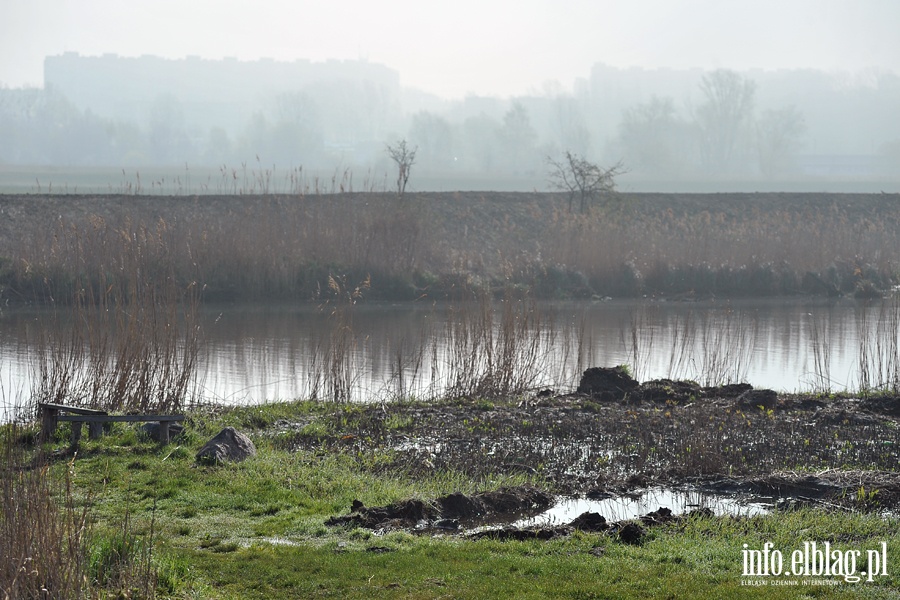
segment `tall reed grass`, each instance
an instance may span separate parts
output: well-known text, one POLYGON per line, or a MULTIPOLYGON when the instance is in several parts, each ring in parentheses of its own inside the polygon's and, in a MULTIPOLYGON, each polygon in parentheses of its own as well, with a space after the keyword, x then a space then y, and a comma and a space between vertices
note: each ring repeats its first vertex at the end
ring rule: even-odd
POLYGON ((544 360, 552 353, 554 331, 552 325, 543 319, 534 300, 507 289, 498 311, 487 293, 480 293, 477 298, 465 300, 451 307, 445 337, 448 348, 446 363, 447 377, 446 394, 451 397, 491 397, 515 395, 534 388, 541 380, 544 370, 544 360))
MULTIPOLYGON (((745 382, 757 341, 759 329, 758 322, 742 312, 727 307, 696 313, 692 311, 685 316, 676 319, 670 328, 668 347, 661 350, 661 355, 669 355, 666 364, 666 376, 671 379, 692 379, 706 387, 745 382)), ((657 320, 652 308, 643 307, 633 313, 629 329, 623 329, 620 335, 631 361, 632 375, 640 381, 647 375, 651 356, 656 352, 653 347, 656 342, 657 320)))
MULTIPOLYGON (((309 194, 292 188, 284 194, 258 192, 242 196, 222 182, 223 195, 187 197, 117 196, 96 198, 47 196, 0 199, 8 214, 17 216, 15 229, 0 237, 0 256, 5 259, 0 275, 4 298, 45 300, 71 298, 77 277, 111 262, 134 237, 146 237, 146 266, 172 266, 174 277, 183 284, 196 280, 209 300, 311 299, 332 272, 348 273, 354 280, 372 275, 370 298, 412 299, 423 295, 452 297, 452 282, 464 277, 501 288, 509 283, 528 286, 538 297, 579 296, 704 295, 869 294, 891 287, 900 269, 900 211, 876 196, 809 196, 628 196, 620 209, 576 214, 565 210, 565 197, 552 194, 408 194, 400 201, 395 194, 339 192, 345 175, 335 174, 336 194, 309 194), (53 215, 53 222, 26 217, 32 214, 53 215)), ((253 180, 254 175, 222 170, 227 181, 253 180)))
POLYGON ((69 236, 59 237, 51 252, 66 252, 66 259, 79 268, 71 284, 60 286, 57 281, 46 280, 46 295, 54 307, 53 316, 45 319, 37 328, 34 402, 53 402, 115 411, 166 412, 183 410, 195 396, 194 379, 200 343, 198 315, 201 291, 196 283, 179 284, 165 243, 165 224, 161 221, 155 230, 137 227, 112 230, 103 220, 94 220, 92 235, 73 229, 69 236))
POLYGON ((857 327, 859 336, 858 383, 860 393, 865 394, 880 392, 900 393, 900 317, 900 297, 896 293, 888 299, 883 299, 874 304, 865 302, 859 316, 857 327))
POLYGON ((71 469, 67 471, 62 481, 52 478, 47 463, 33 463, 26 455, 21 443, 22 431, 16 426, 6 426, 0 434, 0 556, 0 598, 7 599, 81 598, 88 597, 89 584, 87 555, 90 544, 88 509, 76 507, 73 500, 71 469), (63 498, 62 505, 57 498, 63 498))

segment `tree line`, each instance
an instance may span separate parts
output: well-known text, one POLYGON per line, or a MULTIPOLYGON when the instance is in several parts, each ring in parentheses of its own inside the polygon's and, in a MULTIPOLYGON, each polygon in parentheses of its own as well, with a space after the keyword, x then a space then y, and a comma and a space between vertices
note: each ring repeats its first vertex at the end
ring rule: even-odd
POLYGON ((419 102, 417 111, 350 100, 353 90, 332 86, 327 95, 300 90, 272 94, 242 122, 196 130, 183 103, 172 93, 161 91, 141 121, 114 120, 77 107, 56 89, 0 89, 0 164, 21 165, 237 165, 255 160, 284 167, 334 168, 336 164, 353 168, 387 170, 391 166, 383 147, 392 140, 403 139, 417 149, 416 162, 421 172, 521 175, 539 175, 545 171, 547 159, 564 160, 566 152, 607 166, 623 162, 634 175, 658 177, 691 176, 748 176, 776 178, 796 173, 803 155, 864 153, 877 156, 886 172, 900 167, 900 133, 888 107, 900 98, 900 77, 884 76, 873 85, 848 85, 823 92, 822 104, 856 108, 856 112, 844 111, 848 118, 868 119, 866 132, 828 117, 816 104, 790 102, 798 95, 782 94, 787 100, 774 102, 772 93, 761 94, 762 86, 752 75, 723 69, 705 73, 687 97, 650 93, 622 109, 590 86, 577 86, 572 93, 550 83, 539 93, 510 99, 468 98, 459 102, 419 102), (850 148, 841 152, 841 134, 850 148))

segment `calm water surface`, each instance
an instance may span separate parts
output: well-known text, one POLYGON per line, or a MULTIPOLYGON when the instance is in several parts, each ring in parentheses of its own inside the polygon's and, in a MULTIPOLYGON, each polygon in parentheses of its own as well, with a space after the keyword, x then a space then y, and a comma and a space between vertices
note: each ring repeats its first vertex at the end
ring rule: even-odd
MULTIPOLYGON (((867 304, 854 299, 826 300, 769 299, 759 300, 687 302, 627 301, 538 303, 540 356, 533 383, 563 391, 573 389, 583 368, 628 363, 639 380, 665 377, 694 379, 704 383, 739 381, 783 391, 822 389, 842 390, 858 388, 860 340, 897 337, 896 324, 879 317, 881 302, 867 304)), ((305 305, 258 307, 235 306, 202 308, 203 341, 196 390, 203 399, 232 403, 248 403, 307 397, 317 389, 320 397, 328 395, 322 380, 330 369, 329 354, 336 322, 328 311, 305 305)), ((452 352, 446 341, 454 317, 447 304, 434 303, 369 304, 352 308, 352 333, 347 334, 346 374, 355 401, 384 401, 400 395, 438 396, 446 384, 452 352)), ((51 321, 49 312, 5 309, 0 315, 0 397, 6 406, 30 394, 35 377, 35 340, 51 321)))

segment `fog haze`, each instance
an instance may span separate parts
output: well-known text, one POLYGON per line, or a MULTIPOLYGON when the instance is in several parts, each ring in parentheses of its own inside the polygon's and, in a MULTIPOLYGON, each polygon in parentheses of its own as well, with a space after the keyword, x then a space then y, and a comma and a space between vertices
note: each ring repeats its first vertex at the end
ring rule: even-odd
POLYGON ((0 35, 0 83, 10 87, 41 84, 43 57, 69 51, 87 55, 113 53, 125 56, 155 55, 171 59, 194 55, 210 59, 232 56, 246 61, 267 57, 279 60, 367 59, 387 65, 401 73, 401 84, 447 98, 459 98, 469 94, 508 96, 528 93, 555 79, 567 88, 597 61, 616 67, 726 68, 735 69, 814 68, 828 70, 900 69, 900 36, 895 35, 900 19, 900 4, 891 0, 635 0, 630 2, 595 0, 406 1, 289 2, 134 0, 2 0, 0 35))
MULTIPOLYGON (((386 188, 393 167, 385 146, 405 139, 417 152, 412 189, 546 189, 548 161, 571 152, 603 165, 624 164, 623 188, 638 190, 900 190, 900 35, 900 3, 889 0, 681 0, 594 1, 562 0, 313 3, 224 1, 0 0, 0 171, 19 176, 23 167, 164 168, 154 184, 160 189, 174 167, 202 169, 209 191, 236 190, 237 170, 250 182, 281 178, 283 191, 341 173, 362 175, 367 189, 386 188), (248 163, 261 174, 248 176, 248 163)), ((40 175, 20 179, 40 189, 40 175)))

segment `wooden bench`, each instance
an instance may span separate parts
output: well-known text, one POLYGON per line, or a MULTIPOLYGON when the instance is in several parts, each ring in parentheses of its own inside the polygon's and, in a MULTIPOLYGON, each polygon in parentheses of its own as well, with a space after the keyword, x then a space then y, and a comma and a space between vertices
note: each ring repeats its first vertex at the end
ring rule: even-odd
POLYGON ((163 443, 169 443, 169 423, 184 421, 184 415, 110 415, 104 411, 99 410, 70 407, 65 405, 50 403, 39 403, 42 425, 42 441, 49 441, 54 435, 59 422, 70 422, 72 427, 72 445, 76 446, 80 440, 82 431, 82 424, 89 423, 89 439, 95 439, 102 436, 103 424, 117 422, 159 422, 159 441, 163 443))

